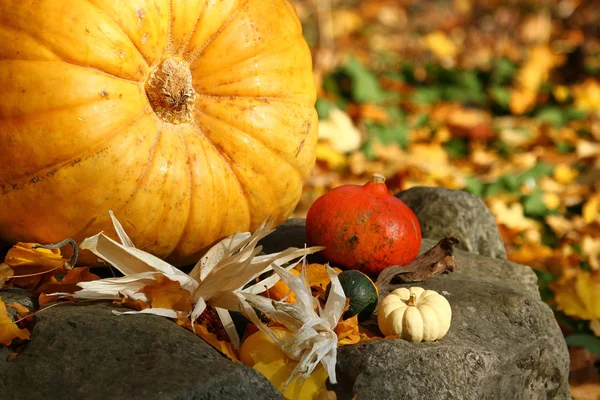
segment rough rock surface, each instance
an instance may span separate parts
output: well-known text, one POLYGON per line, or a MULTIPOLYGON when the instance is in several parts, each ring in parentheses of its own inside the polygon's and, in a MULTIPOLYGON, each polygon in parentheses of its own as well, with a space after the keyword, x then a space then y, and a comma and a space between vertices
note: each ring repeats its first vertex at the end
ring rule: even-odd
MULTIPOLYGON (((530 268, 514 263, 457 250, 455 254, 459 270, 452 274, 443 275, 414 285, 435 290, 447 297, 453 309, 452 325, 447 336, 438 342, 413 344, 402 340, 378 341, 340 348, 338 355, 338 385, 332 386, 340 399, 351 399, 355 394, 360 399, 408 399, 412 400, 465 399, 569 399, 568 373, 569 359, 566 345, 550 308, 540 300, 535 274, 530 268)), ((289 220, 263 242, 268 252, 291 246, 302 246, 305 240, 304 219, 289 220)), ((436 241, 424 239, 421 251, 427 250, 435 245, 436 241)))
MULTIPOLYGON (((452 325, 446 337, 435 343, 410 343, 400 340, 382 340, 340 348, 338 354, 338 384, 331 387, 338 395, 338 399, 408 399, 412 400, 569 399, 567 348, 552 312, 540 299, 534 274, 530 268, 501 259, 456 250, 457 272, 440 276, 415 285, 433 289, 447 297, 453 309, 452 325)), ((278 392, 261 376, 250 368, 229 361, 196 336, 164 318, 148 315, 115 316, 109 304, 60 305, 38 314, 31 340, 13 361, 6 361, 11 350, 0 346, 0 399, 13 399, 260 399, 281 398, 278 392)), ((440 196, 438 216, 435 212, 417 213, 427 236, 453 234, 470 244, 470 250, 500 258, 503 252, 495 224, 482 223, 490 212, 485 207, 476 214, 474 203, 440 196), (456 215, 481 227, 476 235, 469 231, 467 224, 453 224, 456 215), (446 201, 460 204, 456 209, 446 201), (454 211, 441 211, 445 207, 454 211)), ((262 241, 265 251, 274 252, 291 246, 302 247, 305 241, 304 219, 291 219, 262 241)), ((0 295, 9 302, 18 301, 30 308, 34 305, 24 290, 0 290, 0 295)), ((437 240, 424 239, 421 251, 431 248, 437 240)), ((324 261, 313 254, 311 261, 324 261)))
POLYGON ((422 232, 422 237, 437 240, 452 234, 460 240, 459 248, 470 252, 484 255, 494 258, 507 258, 506 251, 494 218, 482 199, 463 191, 432 187, 415 187, 399 193, 395 196, 403 201, 411 208, 418 218, 422 232))
MULTIPOLYGON (((165 318, 149 315, 119 316, 112 314, 110 304, 92 304, 88 305, 64 305, 52 308, 38 314, 31 340, 13 361, 5 361, 11 350, 0 346, 0 396, 3 400, 56 399, 262 399, 281 399, 280 393, 258 373, 244 365, 232 363, 198 337, 165 318)), ((4 297, 7 293, 0 290, 0 296, 4 297)))

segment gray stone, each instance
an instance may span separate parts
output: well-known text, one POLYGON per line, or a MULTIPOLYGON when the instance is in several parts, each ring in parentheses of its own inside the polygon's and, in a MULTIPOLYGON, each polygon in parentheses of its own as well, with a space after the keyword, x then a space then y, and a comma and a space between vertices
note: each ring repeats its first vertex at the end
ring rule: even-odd
POLYGON ((282 398, 275 388, 257 372, 243 365, 232 363, 194 334, 161 317, 149 315, 137 315, 117 316, 112 313, 113 306, 105 303, 85 305, 62 305, 40 312, 32 332, 31 340, 13 361, 6 361, 9 350, 2 347, 0 363, 0 389, 2 400, 55 399, 248 399, 256 398, 275 399, 282 398))
POLYGON ((464 191, 433 187, 415 187, 399 193, 396 196, 408 205, 416 215, 419 220, 423 238, 438 240, 449 235, 457 237, 460 241, 459 248, 470 252, 484 255, 494 258, 506 258, 506 251, 493 216, 481 198, 472 195, 464 191))
MULTIPOLYGON (((331 387, 338 393, 338 399, 350 399, 355 395, 360 399, 408 399, 412 400, 465 399, 528 399, 569 399, 568 373, 569 361, 567 346, 551 310, 540 298, 535 275, 531 268, 508 261, 457 250, 455 254, 458 271, 404 287, 419 286, 435 290, 447 297, 453 309, 452 325, 446 337, 435 343, 410 343, 402 340, 378 341, 340 348, 338 354, 338 384, 331 387)), ((284 223, 264 244, 268 252, 291 246, 301 246, 305 243, 304 220, 295 218, 284 223)), ((424 239, 421 252, 435 245, 436 241, 424 239)))

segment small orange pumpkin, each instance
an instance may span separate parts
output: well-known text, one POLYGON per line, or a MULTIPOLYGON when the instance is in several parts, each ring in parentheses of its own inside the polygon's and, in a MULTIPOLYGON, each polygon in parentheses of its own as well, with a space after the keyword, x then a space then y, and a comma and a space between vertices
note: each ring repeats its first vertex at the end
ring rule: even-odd
POLYGON ((350 269, 356 269, 368 275, 375 276, 383 269, 392 265, 405 265, 417 257, 420 248, 421 240, 420 226, 416 216, 406 204, 388 192, 383 175, 374 174, 374 180, 362 186, 354 185, 345 185, 335 188, 315 201, 307 213, 306 222, 306 234, 311 245, 326 247, 321 254, 334 264, 350 269))
POLYGON ((102 231, 114 236, 108 212, 112 210, 136 245, 179 266, 195 260, 208 245, 237 231, 253 231, 267 216, 280 223, 291 214, 301 195, 302 186, 312 170, 317 136, 316 94, 311 68, 311 57, 292 4, 287 0, 135 0, 125 1, 103 0, 77 1, 64 0, 0 1, 0 204, 0 238, 13 243, 18 241, 48 243, 70 237, 79 240, 102 231))

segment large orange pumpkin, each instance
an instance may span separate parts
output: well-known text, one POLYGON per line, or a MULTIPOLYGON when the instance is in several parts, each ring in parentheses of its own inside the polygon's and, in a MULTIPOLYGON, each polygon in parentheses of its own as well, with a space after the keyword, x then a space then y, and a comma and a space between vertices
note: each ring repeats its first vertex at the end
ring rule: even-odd
POLYGON ((79 240, 102 231, 113 234, 107 210, 113 210, 137 246, 179 265, 191 261, 212 242, 238 231, 254 230, 269 215, 279 223, 289 216, 300 198, 302 186, 313 168, 317 121, 310 52, 302 36, 300 23, 289 0, 0 0, 0 238, 5 240, 49 243, 72 237, 79 240))

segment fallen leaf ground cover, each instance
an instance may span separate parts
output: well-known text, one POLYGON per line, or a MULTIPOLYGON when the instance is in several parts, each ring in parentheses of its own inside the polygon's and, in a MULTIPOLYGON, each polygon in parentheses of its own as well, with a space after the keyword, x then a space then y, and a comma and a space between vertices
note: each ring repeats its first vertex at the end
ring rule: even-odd
POLYGON ((511 260, 532 266, 538 275, 541 296, 553 309, 571 350, 571 388, 576 399, 597 399, 600 395, 600 165, 600 24, 600 3, 578 0, 511 1, 481 0, 396 1, 388 0, 295 0, 295 4, 312 50, 318 94, 317 107, 320 119, 320 138, 317 150, 317 165, 295 214, 302 217, 317 198, 334 187, 348 183, 364 184, 374 172, 386 175, 389 188, 394 192, 422 185, 460 189, 482 197, 495 216, 511 260))

